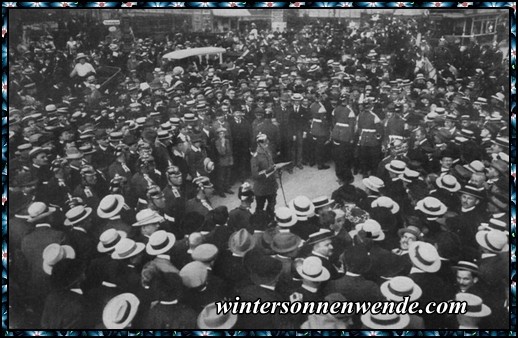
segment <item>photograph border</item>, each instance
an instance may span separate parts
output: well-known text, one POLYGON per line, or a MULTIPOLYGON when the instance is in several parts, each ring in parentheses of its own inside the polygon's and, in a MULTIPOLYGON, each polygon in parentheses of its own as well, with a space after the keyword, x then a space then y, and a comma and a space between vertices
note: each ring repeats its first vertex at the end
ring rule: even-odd
POLYGON ((116 336, 178 336, 182 335, 201 336, 310 336, 448 336, 511 336, 516 334, 516 163, 516 19, 516 4, 512 2, 424 2, 420 3, 410 2, 83 2, 2 2, 2 9, 2 158, 1 162, 2 176, 2 317, 2 333, 7 336, 85 336, 99 336, 103 335, 116 336), (285 9, 332 8, 338 9, 355 8, 370 8, 375 9, 392 8, 443 8, 474 9, 505 8, 509 9, 509 79, 510 83, 509 102, 510 152, 510 195, 509 204, 510 210, 511 242, 509 310, 511 328, 507 330, 489 331, 485 330, 473 331, 362 331, 358 330, 336 331, 308 331, 304 330, 290 331, 271 330, 267 331, 150 331, 18 331, 8 330, 8 226, 7 222, 8 194, 8 169, 7 165, 8 149, 8 104, 7 100, 8 80, 8 16, 11 8, 64 8, 104 8, 108 9, 123 8, 162 8, 166 9, 183 8, 281 8, 285 9))

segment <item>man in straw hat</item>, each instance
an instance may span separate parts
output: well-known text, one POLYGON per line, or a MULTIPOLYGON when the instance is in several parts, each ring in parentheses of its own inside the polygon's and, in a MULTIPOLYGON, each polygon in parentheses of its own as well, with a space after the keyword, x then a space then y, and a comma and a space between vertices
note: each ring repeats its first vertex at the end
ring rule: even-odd
POLYGON ((49 293, 45 300, 45 304, 41 318, 41 328, 49 330, 56 329, 63 329, 72 330, 83 329, 92 325, 91 319, 88 315, 87 311, 88 307, 87 300, 83 297, 83 292, 80 287, 81 283, 84 279, 84 265, 73 259, 66 258, 60 261, 53 266, 51 279, 53 286, 53 291, 49 293))
POLYGON ((488 306, 484 304, 481 298, 473 294, 469 293, 460 293, 455 296, 455 300, 461 302, 465 302, 467 305, 467 312, 463 314, 458 314, 456 317, 458 325, 457 329, 464 330, 479 330, 479 324, 483 318, 488 317, 492 312, 488 306))
POLYGON ((322 261, 322 265, 329 271, 330 275, 330 279, 333 280, 340 278, 344 273, 343 267, 335 267, 330 260, 331 255, 332 257, 333 251, 332 240, 335 236, 333 232, 327 229, 319 229, 317 232, 310 234, 305 244, 312 250, 309 256, 313 256, 317 257, 322 261))
POLYGON ((70 228, 66 235, 68 243, 74 248, 77 253, 77 259, 88 261, 96 255, 96 241, 92 232, 94 226, 91 215, 92 211, 91 207, 86 207, 82 205, 78 205, 78 206, 71 208, 65 215, 64 225, 70 228))
POLYGON ((224 314, 217 314, 217 308, 216 303, 210 303, 202 310, 198 316, 197 321, 197 328, 204 330, 231 330, 235 325, 237 321, 238 315, 230 313, 224 314))
POLYGON ((122 293, 112 298, 106 305, 103 310, 102 317, 103 327, 110 330, 118 330, 132 328, 132 324, 136 316, 139 309, 140 301, 138 297, 131 293, 122 293))

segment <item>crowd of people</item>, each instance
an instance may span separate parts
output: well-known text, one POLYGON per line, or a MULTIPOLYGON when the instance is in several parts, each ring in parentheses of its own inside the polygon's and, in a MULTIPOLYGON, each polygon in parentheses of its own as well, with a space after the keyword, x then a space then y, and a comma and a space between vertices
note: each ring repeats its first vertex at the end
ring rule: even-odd
POLYGON ((170 51, 206 46, 207 41, 176 33, 165 41, 137 38, 128 49, 113 27, 99 45, 76 43, 76 36, 55 44, 52 33, 10 50, 9 119, 9 314, 11 328, 78 329, 501 329, 509 326, 509 216, 508 209, 509 141, 507 98, 507 67, 495 45, 481 46, 474 39, 464 46, 442 38, 433 43, 431 33, 411 19, 390 18, 353 28, 329 23, 311 25, 299 32, 284 33, 258 30, 253 26, 245 34, 229 32, 212 43, 227 48, 228 59, 222 64, 205 57, 183 67, 163 63, 161 56, 170 51), (419 302, 465 301, 469 310, 461 315, 355 314, 217 314, 215 302, 234 299, 238 295, 241 301, 401 301, 406 297, 419 302), (291 173, 314 165, 322 172, 335 171, 340 187, 330 187, 328 196, 297 196, 285 206, 276 205, 279 171, 291 173), (240 206, 231 210, 210 200, 214 194, 239 200, 240 206), (103 65, 121 68, 119 76, 99 83, 103 65))

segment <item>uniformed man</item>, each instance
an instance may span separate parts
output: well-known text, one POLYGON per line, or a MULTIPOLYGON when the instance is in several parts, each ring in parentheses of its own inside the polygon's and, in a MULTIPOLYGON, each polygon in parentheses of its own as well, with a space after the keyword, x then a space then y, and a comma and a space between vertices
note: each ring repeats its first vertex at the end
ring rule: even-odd
POLYGON ((373 108, 374 98, 370 97, 366 97, 363 104, 363 109, 360 109, 360 113, 357 118, 356 132, 358 139, 359 152, 360 172, 362 175, 367 176, 374 172, 377 161, 378 162, 380 155, 381 125, 381 121, 377 115, 372 110, 373 108))
POLYGON ((325 145, 328 140, 330 135, 329 128, 328 114, 330 113, 329 108, 324 104, 322 96, 318 95, 317 97, 317 101, 310 106, 310 110, 312 117, 311 127, 310 131, 313 141, 314 149, 314 156, 319 170, 324 170, 331 168, 325 164, 325 145))
MULTIPOLYGON (((162 191, 165 198, 165 209, 164 218, 180 225, 185 215, 185 197, 182 191, 182 183, 183 185, 182 173, 178 167, 171 164, 166 171, 166 175, 168 183, 166 187, 162 191)), ((172 232, 179 238, 182 238, 184 234, 180 234, 177 230, 172 232)))
POLYGON ((348 96, 342 96, 340 105, 334 109, 332 113, 333 117, 333 127, 331 136, 333 141, 333 157, 335 164, 336 173, 340 173, 346 170, 350 170, 351 164, 353 162, 354 146, 354 133, 356 120, 356 116, 350 105, 348 105, 348 96))
POLYGON ((256 136, 257 144, 257 148, 251 160, 251 167, 252 177, 254 180, 254 186, 253 191, 257 200, 257 205, 256 210, 264 210, 266 202, 268 202, 266 210, 273 218, 276 200, 276 195, 278 187, 276 179, 276 168, 269 146, 269 141, 266 135, 261 133, 256 136))

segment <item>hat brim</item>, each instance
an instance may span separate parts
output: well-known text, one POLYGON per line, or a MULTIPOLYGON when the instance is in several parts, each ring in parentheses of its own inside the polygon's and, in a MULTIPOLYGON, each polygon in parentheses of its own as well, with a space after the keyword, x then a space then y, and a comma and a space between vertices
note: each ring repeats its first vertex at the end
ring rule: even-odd
POLYGON ((469 317, 480 318, 489 316, 492 312, 490 308, 487 305, 483 304, 480 306, 482 307, 480 311, 478 312, 467 312, 464 314, 462 315, 469 317))
POLYGON ((390 163, 386 163, 388 164, 385 164, 385 169, 395 174, 399 175, 404 174, 404 169, 397 171, 393 169, 390 167, 390 163))
POLYGON ((321 282, 329 280, 330 276, 330 272, 324 267, 322 267, 322 273, 317 277, 312 277, 305 274, 304 273, 302 269, 302 264, 300 264, 300 265, 296 267, 296 270, 301 277, 307 280, 315 282, 321 282))
POLYGON ((426 272, 433 273, 438 272, 441 266, 441 261, 439 258, 430 265, 425 265, 420 262, 416 257, 416 251, 419 247, 419 245, 414 245, 416 246, 411 246, 408 251, 408 253, 412 263, 413 264, 418 268, 426 272))
POLYGON ((461 189, 458 191, 462 194, 466 194, 474 197, 480 200, 484 199, 484 197, 482 195, 474 193, 474 192, 463 190, 465 189, 461 189))
POLYGON ((168 252, 174 245, 176 241, 176 237, 171 233, 167 233, 167 236, 169 243, 167 246, 158 250, 153 249, 149 242, 147 243, 146 248, 146 252, 150 255, 155 256, 168 252))
POLYGON ((303 212, 295 210, 294 200, 291 200, 289 203, 289 207, 290 207, 297 217, 299 219, 302 217, 309 217, 313 215, 314 215, 315 209, 314 205, 311 203, 308 211, 303 212))
POLYGON ((410 316, 407 314, 400 315, 399 319, 400 319, 398 322, 390 325, 384 325, 378 324, 373 322, 370 313, 368 313, 361 316, 361 320, 363 324, 367 327, 371 329, 377 329, 396 330, 400 330, 406 328, 410 322, 410 316))
POLYGON ((433 212, 424 208, 424 203, 421 199, 421 201, 418 201, 416 206, 415 209, 420 211, 426 214, 426 215, 439 217, 440 216, 444 215, 447 211, 447 207, 443 204, 441 206, 439 211, 433 212))
POLYGON ((102 210, 100 204, 97 209, 97 214, 100 218, 104 219, 108 219, 115 216, 119 214, 119 212, 124 208, 125 200, 124 202, 124 197, 121 195, 115 195, 115 199, 116 199, 118 204, 116 208, 112 211, 107 213, 102 210))
MULTIPOLYGON (((389 289, 389 286, 390 280, 388 280, 381 284, 380 289, 381 292, 384 297, 391 301, 394 301, 399 302, 404 301, 404 297, 393 294, 389 289)), ((414 284, 413 290, 412 294, 408 295, 409 297, 409 301, 414 301, 419 299, 422 295, 422 289, 416 284, 414 284)))
POLYGON ((442 184, 442 182, 441 177, 440 177, 436 179, 436 185, 440 188, 444 189, 450 192, 456 192, 460 190, 461 188, 461 186, 459 182, 456 182, 455 186, 452 188, 447 187, 442 184))
POLYGON ((381 187, 379 188, 372 185, 368 178, 363 178, 362 181, 363 185, 369 189, 370 190, 378 192, 381 187))
POLYGON ((398 236, 401 238, 405 233, 409 233, 415 236, 417 240, 419 240, 421 236, 420 232, 419 235, 412 230, 407 229, 409 228, 402 228, 398 230, 398 236))
MULTIPOLYGON (((115 250, 115 246, 108 248, 105 247, 102 242, 99 242, 97 246, 97 251, 101 253, 106 253, 115 250)), ((126 232, 118 230, 117 229, 117 233, 122 237, 120 238, 126 238, 127 236, 126 232)))
POLYGON ((204 319, 203 314, 203 310, 198 317, 197 321, 197 325, 199 329, 203 329, 216 330, 220 329, 223 330, 228 330, 233 328, 237 321, 238 316, 230 313, 227 320, 225 322, 218 326, 209 326, 204 319))
POLYGON ((271 249, 276 253, 281 254, 290 252, 295 250, 299 248, 301 244, 302 240, 299 238, 296 243, 289 247, 280 248, 275 245, 275 241, 270 244, 271 249))
POLYGON ((85 207, 86 214, 82 217, 79 219, 72 222, 68 219, 65 219, 64 224, 66 226, 71 226, 80 222, 84 220, 88 217, 89 217, 92 212, 93 209, 89 207, 85 207))
POLYGON ((130 312, 125 321, 121 323, 114 323, 111 318, 113 315, 109 310, 107 312, 108 306, 114 299, 110 300, 106 306, 103 311, 102 317, 103 319, 103 323, 107 329, 117 330, 126 328, 131 322, 134 318, 138 310, 140 302, 138 298, 134 295, 130 293, 125 293, 116 297, 124 297, 126 301, 130 302, 130 312))
POLYGON ((335 202, 334 200, 330 200, 326 203, 321 205, 315 206, 315 209, 321 208, 326 206, 330 205, 335 202))
POLYGON ((147 246, 143 243, 137 242, 136 244, 137 248, 136 249, 132 254, 128 256, 122 257, 116 252, 114 251, 111 256, 112 259, 117 260, 121 260, 128 259, 137 255, 141 253, 146 247, 147 246))
POLYGON ((48 206, 48 211, 44 213, 34 217, 29 217, 27 220, 27 222, 32 223, 36 222, 54 213, 57 209, 57 208, 48 206))
POLYGON ((132 225, 133 227, 140 226, 148 225, 152 224, 161 223, 163 219, 160 215, 157 215, 157 216, 150 219, 147 219, 133 223, 132 225))
MULTIPOLYGON (((61 245, 61 249, 62 247, 65 253, 62 259, 75 259, 76 255, 74 250, 71 246, 67 245, 61 245)), ((43 262, 43 269, 46 274, 51 275, 53 269, 53 265, 49 265, 47 261, 45 259, 43 262)), ((56 261, 56 263, 54 265, 58 263, 56 261)))
MULTIPOLYGON (((369 238, 372 239, 374 241, 382 241, 384 240, 386 236, 383 230, 381 228, 381 234, 375 238, 373 237, 369 238)), ((358 234, 360 230, 365 232, 365 230, 363 230, 361 226, 364 223, 358 223, 360 224, 356 224, 355 228, 356 232, 355 234, 358 234)))
POLYGON ((509 244, 507 244, 499 251, 497 251, 493 249, 488 246, 486 241, 485 240, 485 236, 488 231, 478 231, 476 235, 476 240, 479 245, 483 248, 493 253, 501 253, 508 252, 509 250, 509 244))

